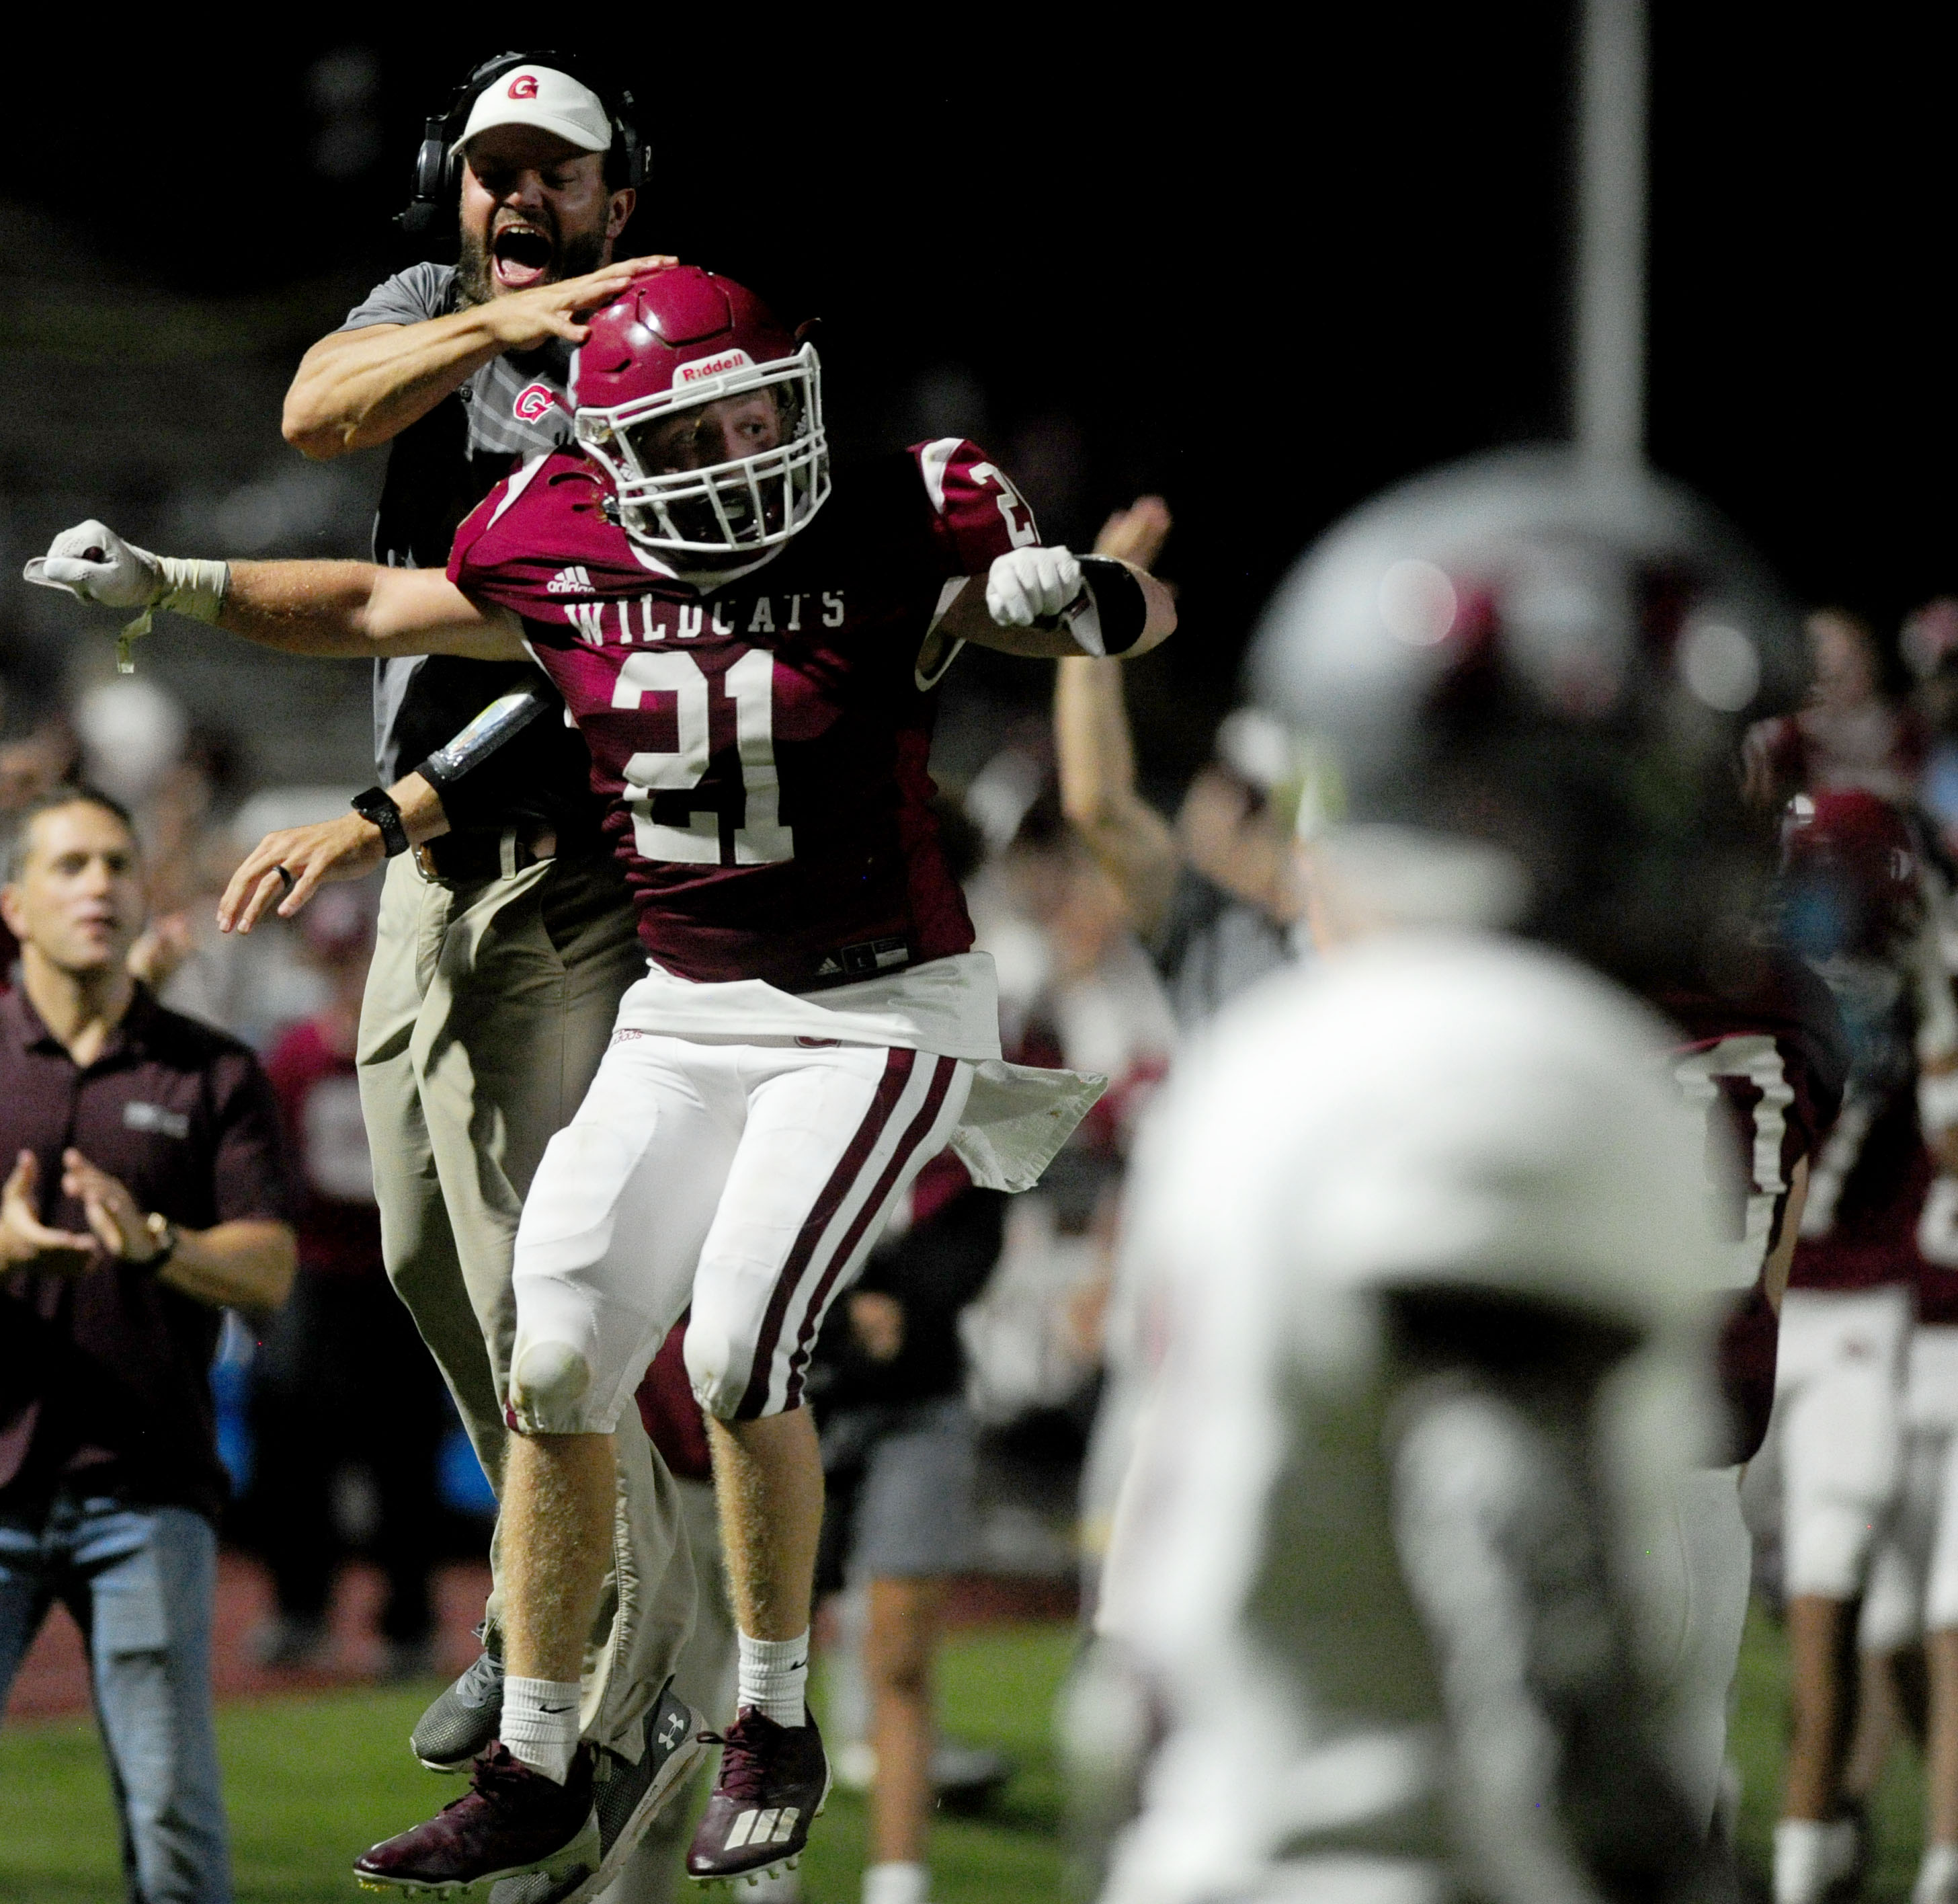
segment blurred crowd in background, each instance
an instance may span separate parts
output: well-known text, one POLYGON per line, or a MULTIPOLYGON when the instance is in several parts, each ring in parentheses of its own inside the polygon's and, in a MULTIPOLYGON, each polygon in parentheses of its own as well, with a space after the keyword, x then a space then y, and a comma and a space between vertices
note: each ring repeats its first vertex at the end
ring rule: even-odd
MULTIPOLYGON (((135 958, 166 1004, 233 1032, 261 1054, 281 1099, 305 1187, 300 1282, 290 1305, 260 1333, 234 1321, 218 1363, 224 1454, 237 1490, 229 1534, 264 1555, 276 1579, 281 1619, 255 1641, 268 1664, 324 1664, 330 1583, 341 1556, 365 1552, 388 1575, 382 1627, 386 1670, 405 1674, 430 1667, 429 1571, 442 1557, 480 1552, 493 1503, 433 1369, 386 1284, 352 1056, 379 878, 331 887, 294 923, 270 922, 247 937, 217 932, 215 903, 239 859, 268 831, 341 813, 360 776, 355 754, 341 784, 283 784, 256 764, 236 731, 189 709, 163 667, 115 674, 108 640, 90 637, 53 691, 0 649, 0 815, 78 777, 106 788, 137 814, 153 878, 151 925, 135 958)), ((1097 1401, 1104 1316, 1123 1173, 1136 1124, 1186 1037, 1222 997, 1191 957, 1218 956, 1200 901, 1150 903, 1111 873, 1077 795, 1071 825, 1050 709, 1000 706, 983 680, 962 705, 955 685, 939 756, 940 820, 962 870, 981 944, 997 963, 1006 1049, 1020 1059, 1106 1074, 1111 1087, 1038 1192, 1005 1201, 996 1257, 958 1319, 966 1401, 983 1432, 977 1569, 1060 1579, 1075 1567, 1078 1475, 1097 1401)), ((1808 710, 1754 737, 1755 766, 1789 785, 1856 786, 1922 810, 1958 860, 1958 598, 1925 604, 1890 636, 1842 608, 1811 617, 1815 682, 1808 710)), ((1282 804, 1288 765, 1240 713, 1219 724, 1215 755, 1177 788, 1142 744, 1134 780, 1166 809, 1163 841, 1193 880, 1234 900, 1267 947, 1226 991, 1289 954, 1310 955, 1296 898, 1271 868, 1291 815, 1282 804)), ((236 673, 247 681, 259 658, 240 649, 236 673)))

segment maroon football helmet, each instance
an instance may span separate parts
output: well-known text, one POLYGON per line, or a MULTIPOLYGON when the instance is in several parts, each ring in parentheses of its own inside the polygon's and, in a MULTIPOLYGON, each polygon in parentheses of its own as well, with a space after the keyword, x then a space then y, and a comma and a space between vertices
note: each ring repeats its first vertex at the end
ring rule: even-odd
POLYGON ((641 278, 592 319, 588 338, 573 356, 572 386, 578 441, 613 479, 623 527, 638 544, 670 555, 741 558, 781 545, 806 525, 830 493, 829 458, 822 416, 819 359, 812 344, 800 347, 754 294, 731 280, 689 265, 660 269, 641 278))
POLYGON ((1918 929, 1924 905, 1916 845, 1906 819, 1896 808, 1868 791, 1852 789, 1798 794, 1785 809, 1782 826, 1782 909, 1788 935, 1806 954, 1822 958, 1843 955, 1887 956, 1918 929))

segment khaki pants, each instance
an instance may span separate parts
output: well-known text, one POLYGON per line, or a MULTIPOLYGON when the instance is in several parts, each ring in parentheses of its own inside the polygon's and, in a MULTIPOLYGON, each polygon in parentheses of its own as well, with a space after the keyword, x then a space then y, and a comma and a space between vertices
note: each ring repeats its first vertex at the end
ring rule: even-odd
MULTIPOLYGON (((645 969, 623 884, 610 862, 540 865, 453 890, 425 882, 405 855, 389 864, 363 1011, 357 1061, 388 1274, 447 1381, 480 1462, 500 1496, 508 1442, 504 1414, 515 1324, 512 1254, 522 1204, 546 1144, 578 1108, 608 1042, 619 995, 645 969)), ((629 1409, 618 1426, 619 1490, 613 1563, 586 1655, 582 1718, 585 1737, 638 1760, 640 1721, 676 1662, 692 1620, 695 1578, 673 1484, 629 1409)), ((499 1631, 498 1591, 492 1590, 487 1619, 499 1631)))

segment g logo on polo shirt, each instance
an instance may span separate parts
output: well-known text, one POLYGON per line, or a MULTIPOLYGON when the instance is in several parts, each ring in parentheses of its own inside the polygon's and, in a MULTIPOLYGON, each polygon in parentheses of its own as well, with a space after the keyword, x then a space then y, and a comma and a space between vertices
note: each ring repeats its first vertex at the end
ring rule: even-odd
POLYGON ((125 1128, 133 1130, 153 1132, 179 1139, 187 1138, 190 1123, 187 1115, 160 1105, 132 1100, 124 1106, 122 1121, 125 1128))

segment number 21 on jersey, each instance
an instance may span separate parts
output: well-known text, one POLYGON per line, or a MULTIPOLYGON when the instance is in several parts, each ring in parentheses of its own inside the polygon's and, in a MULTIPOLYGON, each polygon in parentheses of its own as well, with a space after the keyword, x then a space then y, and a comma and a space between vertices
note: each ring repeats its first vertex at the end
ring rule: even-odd
POLYGON ((670 693, 674 698, 676 746, 673 750, 635 752, 623 766, 638 853, 648 861, 704 865, 753 865, 787 862, 794 857, 794 830, 779 820, 780 785, 773 750, 774 656, 760 649, 749 650, 724 671, 711 677, 683 650, 645 650, 626 657, 615 681, 612 704, 618 710, 637 709, 648 693, 670 693), (654 795, 691 792, 707 778, 711 754, 711 702, 717 692, 733 700, 744 811, 728 850, 724 852, 719 810, 694 808, 684 827, 654 821, 651 813, 654 795))

